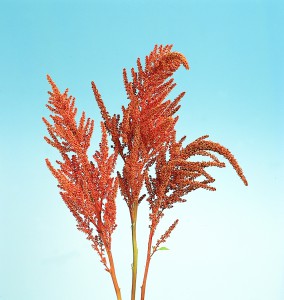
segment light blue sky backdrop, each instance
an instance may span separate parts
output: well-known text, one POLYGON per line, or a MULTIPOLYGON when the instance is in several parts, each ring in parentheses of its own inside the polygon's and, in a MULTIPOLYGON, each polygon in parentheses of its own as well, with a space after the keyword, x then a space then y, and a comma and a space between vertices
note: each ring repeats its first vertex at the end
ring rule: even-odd
MULTIPOLYGON (((1 104, 0 193, 0 299, 7 300, 108 300, 115 299, 110 277, 103 269, 96 254, 83 234, 77 231, 73 218, 61 200, 54 180, 45 165, 44 158, 57 159, 57 153, 43 140, 46 130, 40 118, 48 115, 45 105, 48 100, 46 74, 50 74, 63 92, 67 86, 76 98, 79 111, 85 110, 95 121, 93 151, 100 137, 99 128, 100 115, 91 90, 90 81, 95 81, 110 112, 119 114, 121 105, 127 104, 122 79, 122 68, 135 66, 137 56, 143 58, 158 44, 174 44, 174 50, 181 52, 186 56, 191 67, 190 71, 180 69, 175 76, 178 85, 172 97, 183 90, 187 92, 183 99, 177 131, 179 136, 187 135, 189 141, 208 133, 211 139, 229 148, 239 161, 249 182, 249 186, 245 188, 231 167, 210 172, 216 177, 217 192, 198 191, 188 196, 188 202, 177 206, 164 220, 160 233, 178 216, 180 223, 165 246, 171 249, 155 255, 150 268, 147 299, 214 300, 284 300, 284 277, 283 116, 283 102, 284 90, 283 61, 284 45, 283 34, 284 6, 282 1, 261 0, 231 1, 134 1, 1 1, 0 12, 0 98, 1 104)), ((114 253, 123 299, 129 299, 131 263, 130 224, 125 203, 118 198, 118 228, 114 236, 114 253)), ((148 222, 146 206, 142 206, 139 218, 139 248, 140 252, 138 290, 141 282, 148 222)))

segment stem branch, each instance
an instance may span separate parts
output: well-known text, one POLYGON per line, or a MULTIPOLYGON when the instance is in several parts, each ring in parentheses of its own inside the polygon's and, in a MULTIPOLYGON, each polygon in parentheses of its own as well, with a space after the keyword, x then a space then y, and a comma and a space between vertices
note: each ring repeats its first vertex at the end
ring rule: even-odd
POLYGON ((138 204, 134 209, 133 213, 131 216, 131 220, 132 224, 131 229, 132 227, 132 242, 133 254, 132 273, 132 285, 131 296, 131 300, 135 300, 136 292, 137 271, 138 261, 138 251, 136 235, 136 230, 137 212, 138 204))
POLYGON ((151 228, 150 231, 148 242, 148 246, 146 262, 145 267, 143 279, 143 282, 141 288, 141 299, 139 300, 144 300, 145 298, 146 285, 149 268, 150 263, 151 259, 151 255, 152 243, 154 232, 153 228, 151 228))
POLYGON ((109 271, 112 279, 116 294, 117 298, 117 300, 122 300, 120 289, 118 284, 116 275, 115 270, 114 263, 111 251, 110 249, 106 249, 109 261, 110 266, 109 271))

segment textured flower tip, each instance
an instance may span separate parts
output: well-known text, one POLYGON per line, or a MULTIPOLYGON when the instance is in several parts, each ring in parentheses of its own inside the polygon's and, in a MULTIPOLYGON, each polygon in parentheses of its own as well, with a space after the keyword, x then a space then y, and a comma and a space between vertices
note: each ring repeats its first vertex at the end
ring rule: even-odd
POLYGON ((178 52, 172 52, 167 55, 167 60, 178 60, 185 68, 185 69, 189 70, 190 68, 187 60, 185 56, 182 54, 178 52))
POLYGON ((48 74, 47 73, 46 77, 49 83, 50 82, 52 81, 52 80, 50 75, 48 74))
POLYGON ((56 84, 54 82, 49 74, 46 75, 47 81, 51 84, 49 85, 53 86, 56 84))
POLYGON ((59 94, 60 94, 60 92, 56 85, 50 76, 50 75, 47 74, 47 80, 51 86, 54 93, 59 94))
POLYGON ((245 176, 244 177, 243 173, 241 178, 243 182, 245 185, 246 186, 248 186, 248 182, 245 176))

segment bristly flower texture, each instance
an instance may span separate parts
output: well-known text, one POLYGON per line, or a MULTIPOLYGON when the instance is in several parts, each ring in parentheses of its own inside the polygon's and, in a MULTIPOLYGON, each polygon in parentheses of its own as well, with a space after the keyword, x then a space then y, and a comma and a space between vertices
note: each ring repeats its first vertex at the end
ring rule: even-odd
POLYGON ((52 124, 43 118, 50 136, 44 139, 61 153, 62 161, 56 161, 58 168, 56 168, 46 159, 47 166, 57 180, 62 199, 77 220, 77 228, 85 233, 99 256, 106 271, 110 273, 115 290, 117 299, 122 299, 112 254, 112 235, 116 227, 116 199, 118 188, 129 209, 132 234, 132 250, 133 254, 131 300, 136 298, 136 286, 138 255, 136 231, 138 207, 143 200, 149 203, 149 230, 148 245, 140 299, 144 300, 150 262, 153 256, 168 238, 178 223, 178 218, 174 221, 160 238, 153 244, 153 238, 158 225, 166 212, 177 203, 186 202, 185 195, 200 188, 215 191, 214 187, 210 185, 215 180, 207 171, 208 167, 226 167, 217 157, 215 152, 227 159, 246 186, 247 181, 235 158, 228 149, 217 143, 208 140, 207 134, 184 146, 185 136, 177 141, 175 127, 179 117, 174 114, 180 109, 180 101, 185 93, 181 93, 173 100, 165 100, 176 85, 171 75, 181 66, 189 70, 189 65, 183 54, 172 51, 172 45, 160 46, 156 45, 151 53, 146 57, 144 67, 138 57, 137 62, 137 71, 132 67, 130 80, 125 69, 123 71, 124 84, 129 102, 127 107, 122 106, 122 116, 115 114, 111 117, 94 82, 92 82, 92 88, 103 119, 101 123, 101 142, 91 161, 87 154, 94 127, 94 121, 87 117, 83 111, 78 123, 76 120, 77 110, 74 97, 68 95, 68 89, 61 93, 51 78, 46 76, 52 88, 47 106, 51 113, 52 124), (118 155, 124 160, 121 172, 114 173, 118 155), (111 136, 113 153, 109 154, 107 136, 111 136), (189 160, 194 156, 207 158, 202 161, 189 160), (141 194, 144 185, 148 194, 141 194))

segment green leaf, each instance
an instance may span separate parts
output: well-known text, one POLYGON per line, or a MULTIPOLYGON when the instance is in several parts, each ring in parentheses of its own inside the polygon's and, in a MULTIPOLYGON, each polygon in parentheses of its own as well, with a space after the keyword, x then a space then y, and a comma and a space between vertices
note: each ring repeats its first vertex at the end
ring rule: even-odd
POLYGON ((161 247, 156 250, 171 250, 169 248, 165 247, 161 247))

